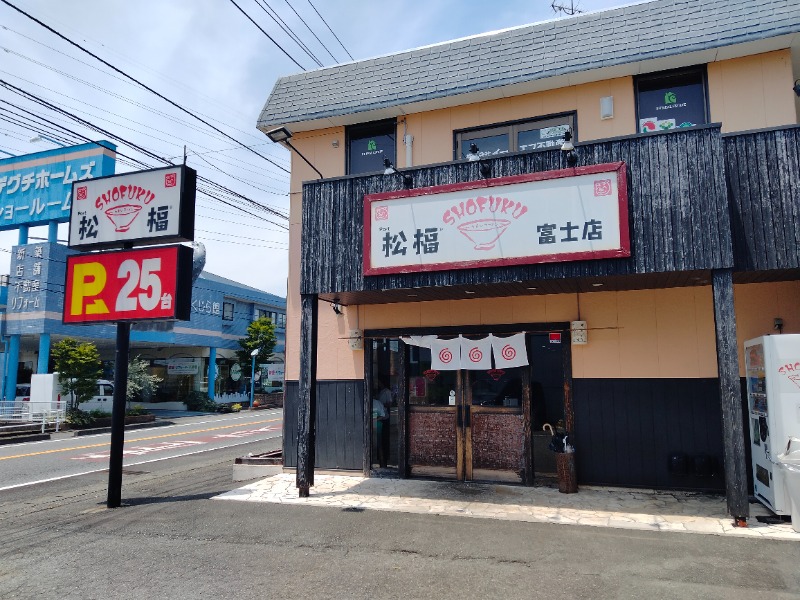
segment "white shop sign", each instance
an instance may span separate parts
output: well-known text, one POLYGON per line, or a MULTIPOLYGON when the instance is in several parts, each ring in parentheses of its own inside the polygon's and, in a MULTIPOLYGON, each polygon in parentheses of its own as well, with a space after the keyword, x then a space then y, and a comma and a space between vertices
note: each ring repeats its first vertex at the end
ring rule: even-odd
POLYGON ((195 198, 196 192, 196 172, 184 165, 74 182, 73 187, 73 200, 69 226, 69 246, 83 250, 97 248, 121 247, 126 243, 137 245, 189 241, 193 239, 195 198))
POLYGON ((630 256, 626 178, 623 162, 411 190, 365 195, 364 273, 368 275, 595 259, 630 256))

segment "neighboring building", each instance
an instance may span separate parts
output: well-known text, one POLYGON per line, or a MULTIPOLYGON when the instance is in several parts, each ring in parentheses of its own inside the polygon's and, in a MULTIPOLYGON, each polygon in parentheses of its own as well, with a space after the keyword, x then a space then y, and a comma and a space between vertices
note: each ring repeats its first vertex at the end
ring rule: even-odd
MULTIPOLYGON (((236 361, 239 339, 246 337, 247 325, 264 314, 274 321, 277 340, 273 361, 283 363, 285 336, 285 299, 213 274, 202 272, 192 288, 191 319, 187 321, 144 322, 133 324, 130 339, 130 356, 148 359, 153 373, 163 378, 157 393, 158 400, 181 400, 193 391, 207 392, 212 398, 221 393, 246 391, 249 374, 230 370, 236 361)), ((66 325, 62 324, 66 257, 75 253, 62 244, 43 242, 12 247, 11 273, 5 290, 0 289, 0 303, 8 293, 3 336, 8 352, 4 363, 19 366, 7 370, 5 380, 6 399, 12 399, 18 373, 24 378, 32 373, 53 372, 50 345, 66 337, 92 342, 97 345, 104 363, 104 378, 113 379, 116 332, 116 325, 66 325)), ((256 386, 266 382, 264 377, 256 386)))
POLYGON ((800 61, 800 5, 794 0, 659 0, 477 36, 278 79, 257 124, 264 133, 284 126, 293 133, 292 143, 324 176, 323 180, 295 153, 292 157, 284 465, 297 466, 300 495, 307 495, 314 468, 369 471, 379 463, 370 405, 381 379, 391 388, 389 466, 400 475, 531 482, 555 470, 542 425, 564 420, 576 447, 579 483, 726 491, 731 515, 748 516, 750 426, 741 386, 743 341, 774 331, 775 318, 782 318, 783 332, 800 333, 800 186, 800 129, 798 125, 800 61), (522 333, 529 365, 461 370, 442 364, 459 351, 447 340, 466 335, 463 357, 487 357, 487 345, 473 355, 467 343, 522 333), (577 145, 574 153, 561 150, 568 129, 577 145), (500 210, 493 192, 513 203, 500 210), (401 171, 384 173, 384 158, 401 171))

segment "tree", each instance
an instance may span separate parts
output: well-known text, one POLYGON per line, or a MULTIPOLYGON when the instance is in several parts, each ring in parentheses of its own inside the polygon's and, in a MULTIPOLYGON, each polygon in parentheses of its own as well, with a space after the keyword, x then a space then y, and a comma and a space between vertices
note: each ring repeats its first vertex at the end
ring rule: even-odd
POLYGON ((138 356, 129 362, 126 396, 127 401, 131 401, 145 397, 151 397, 155 392, 159 384, 164 380, 157 375, 149 374, 147 370, 149 366, 149 362, 138 356))
POLYGON ((60 375, 59 379, 63 391, 70 394, 70 409, 76 409, 80 403, 89 400, 96 395, 97 387, 97 380, 102 376, 102 365, 99 352, 94 344, 87 342, 81 343, 71 338, 67 338, 53 345, 51 353, 54 361, 55 369, 60 375))
POLYGON ((256 357, 256 364, 266 363, 271 358, 276 342, 276 338, 274 329, 274 325, 269 317, 262 316, 250 324, 247 329, 247 337, 239 340, 239 344, 243 350, 236 351, 238 360, 245 373, 249 373, 252 359, 251 353, 254 349, 260 350, 256 357))

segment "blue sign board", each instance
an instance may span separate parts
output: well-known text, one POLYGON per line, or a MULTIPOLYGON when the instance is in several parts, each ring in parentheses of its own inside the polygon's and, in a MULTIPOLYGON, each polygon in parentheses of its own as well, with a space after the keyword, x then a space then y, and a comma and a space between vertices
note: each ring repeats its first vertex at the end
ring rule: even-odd
POLYGON ((116 145, 103 141, 13 157, 0 160, 0 230, 15 229, 22 225, 30 226, 41 225, 51 221, 68 222, 70 215, 72 182, 112 175, 115 170, 116 145))

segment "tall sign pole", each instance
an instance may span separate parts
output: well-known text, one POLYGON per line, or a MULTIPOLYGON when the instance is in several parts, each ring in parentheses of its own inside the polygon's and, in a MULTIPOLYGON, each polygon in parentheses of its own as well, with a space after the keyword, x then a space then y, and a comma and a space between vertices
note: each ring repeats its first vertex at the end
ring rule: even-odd
POLYGON ((73 186, 69 246, 78 250, 117 249, 108 251, 71 255, 67 260, 63 322, 67 324, 116 323, 117 328, 107 504, 109 509, 121 506, 124 447, 124 433, 131 322, 154 320, 190 320, 192 274, 192 249, 186 246, 155 245, 172 242, 193 241, 196 186, 196 171, 183 165, 77 182, 73 186))
POLYGON ((126 402, 129 353, 130 322, 117 322, 114 388, 112 415, 107 502, 107 508, 118 508, 121 503, 121 492, 123 468, 124 427, 126 402))

